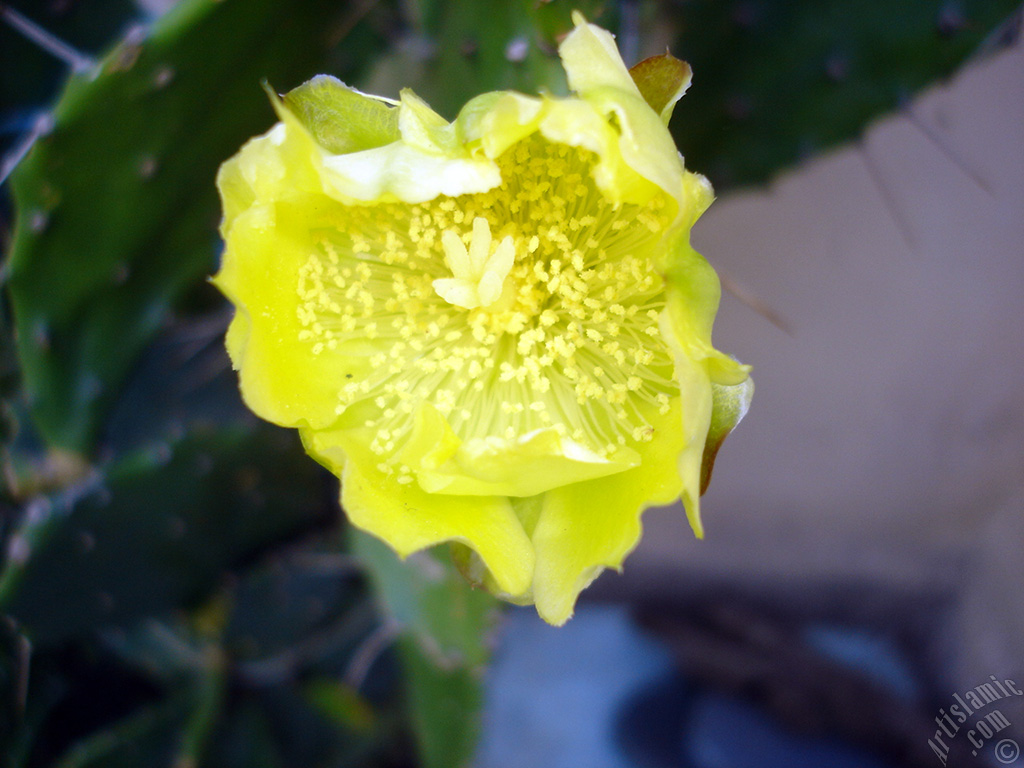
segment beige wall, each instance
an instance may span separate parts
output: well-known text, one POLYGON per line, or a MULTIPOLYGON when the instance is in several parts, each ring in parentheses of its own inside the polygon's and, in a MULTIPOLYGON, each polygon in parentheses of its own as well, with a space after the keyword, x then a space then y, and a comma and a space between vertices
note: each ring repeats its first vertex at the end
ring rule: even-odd
POLYGON ((949 676, 1024 675, 1024 327, 1024 45, 1015 47, 968 66, 957 78, 914 101, 913 116, 893 115, 869 129, 860 145, 843 148, 787 174, 768 189, 718 199, 694 232, 695 243, 723 273, 785 317, 793 333, 782 332, 731 296, 723 298, 715 345, 754 365, 757 391, 750 415, 723 448, 705 507, 706 541, 695 542, 679 514, 654 509, 645 516, 647 534, 615 590, 649 591, 716 578, 752 586, 779 584, 815 586, 851 582, 951 597, 955 616, 937 619, 949 676), (925 124, 970 171, 960 167, 914 121, 925 124))

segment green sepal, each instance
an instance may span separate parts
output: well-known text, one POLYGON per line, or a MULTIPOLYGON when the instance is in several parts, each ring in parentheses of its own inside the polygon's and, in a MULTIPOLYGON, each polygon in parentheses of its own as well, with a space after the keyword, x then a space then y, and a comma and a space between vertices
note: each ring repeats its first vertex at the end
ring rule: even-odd
POLYGON ((684 95, 692 80, 692 71, 688 63, 667 53, 647 58, 630 68, 629 72, 641 94, 652 109, 658 113, 664 123, 668 125, 676 102, 684 95))
POLYGON ((704 494, 710 482, 716 456, 725 439, 744 417, 749 409, 754 391, 753 379, 749 378, 735 385, 726 385, 711 383, 713 402, 711 420, 704 448, 701 467, 700 494, 704 494))
POLYGON ((320 74, 281 97, 284 107, 294 114, 321 147, 331 153, 340 154, 381 147, 399 139, 398 112, 393 105, 378 97, 369 96, 349 87, 335 77, 320 74))

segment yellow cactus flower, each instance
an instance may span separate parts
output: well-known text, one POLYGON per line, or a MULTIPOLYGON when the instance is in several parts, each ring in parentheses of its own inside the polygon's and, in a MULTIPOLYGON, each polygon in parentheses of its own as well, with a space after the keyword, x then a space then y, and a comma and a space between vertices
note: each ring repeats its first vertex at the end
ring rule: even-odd
POLYGON ((579 18, 559 49, 573 95, 563 98, 496 91, 474 98, 450 124, 408 90, 396 102, 360 93, 329 77, 317 77, 274 103, 281 121, 223 165, 218 181, 224 208, 225 254, 215 282, 237 308, 226 339, 247 405, 266 420, 299 429, 308 452, 341 478, 341 502, 352 523, 386 541, 401 555, 449 541, 465 574, 511 602, 534 603, 543 619, 559 625, 571 615, 578 594, 606 567, 617 568, 639 539, 641 510, 682 498, 694 531, 701 536, 698 502, 719 444, 744 413, 752 391, 747 368, 712 348, 711 329, 720 294, 718 276, 689 243, 690 227, 713 199, 706 179, 686 170, 665 125, 689 73, 668 56, 627 71, 609 33, 579 18))

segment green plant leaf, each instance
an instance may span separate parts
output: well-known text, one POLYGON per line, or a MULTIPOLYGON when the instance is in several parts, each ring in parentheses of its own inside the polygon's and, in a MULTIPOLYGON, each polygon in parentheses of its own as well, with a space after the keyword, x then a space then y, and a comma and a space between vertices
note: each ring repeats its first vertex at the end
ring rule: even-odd
POLYGON ((563 34, 571 30, 570 3, 560 0, 550 4, 507 0, 485 3, 474 0, 452 0, 448 2, 422 2, 414 19, 413 32, 390 53, 378 61, 364 90, 395 97, 401 88, 410 88, 447 119, 452 119, 469 99, 488 91, 510 89, 533 93, 543 90, 558 93, 566 93, 565 77, 557 57, 555 40, 547 31, 563 34))
POLYGON ((143 708, 106 729, 95 733, 75 745, 59 760, 55 763, 54 768, 141 768, 145 765, 171 765, 177 750, 181 729, 187 721, 190 701, 178 699, 170 699, 162 703, 143 708))
POLYGON ((130 368, 181 294, 213 271, 218 210, 213 181, 217 166, 248 138, 274 121, 259 82, 265 78, 288 87, 314 74, 334 41, 335 23, 345 10, 332 0, 317 0, 296 4, 272 0, 183 0, 160 19, 143 40, 127 39, 104 58, 98 72, 73 75, 54 110, 55 130, 39 141, 11 178, 17 209, 9 279, 21 363, 32 416, 49 444, 90 454, 97 428, 130 368))
POLYGON ((841 0, 750 0, 737 5, 709 0, 694 0, 680 4, 664 4, 662 14, 654 19, 664 40, 665 30, 677 30, 670 46, 673 53, 693 65, 693 85, 677 106, 671 126, 689 167, 709 176, 719 192, 731 187, 760 183, 800 159, 860 136, 870 121, 896 109, 918 91, 953 73, 999 24, 1019 8, 1019 0, 965 0, 955 3, 845 2, 841 0))
POLYGON ((186 605, 205 595, 231 567, 281 539, 331 519, 323 501, 320 470, 300 453, 286 434, 267 426, 255 432, 242 429, 205 434, 197 431, 176 444, 164 443, 134 452, 52 498, 35 500, 8 548, 11 555, 0 578, 0 609, 16 618, 36 644, 51 642, 102 626, 123 626, 147 615, 186 605))
POLYGON ((451 768, 468 764, 474 753, 480 725, 483 667, 489 657, 487 637, 499 613, 496 600, 483 591, 474 590, 460 575, 444 549, 414 554, 402 562, 389 547, 367 534, 353 531, 353 552, 364 560, 373 586, 385 615, 398 634, 398 645, 406 677, 407 700, 422 762, 428 768, 451 768))
POLYGON ((399 647, 405 673, 408 704, 422 764, 426 768, 463 768, 470 765, 475 752, 480 730, 480 719, 483 702, 482 672, 459 666, 448 668, 438 664, 436 659, 415 637, 404 637, 399 640, 399 647))

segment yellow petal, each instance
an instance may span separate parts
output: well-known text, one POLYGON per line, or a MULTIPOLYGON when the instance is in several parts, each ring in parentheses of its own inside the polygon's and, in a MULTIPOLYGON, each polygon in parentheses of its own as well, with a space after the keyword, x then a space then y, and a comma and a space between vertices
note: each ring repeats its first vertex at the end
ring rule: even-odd
POLYGON ((592 24, 586 23, 581 14, 573 13, 575 27, 559 46, 559 54, 565 69, 570 89, 584 96, 594 90, 609 87, 617 88, 640 97, 640 93, 622 60, 611 33, 592 24))
POLYGON ((677 400, 667 414, 648 413, 647 417, 655 427, 654 439, 640 448, 641 462, 637 467, 613 476, 555 488, 544 494, 542 508, 532 536, 537 558, 533 592, 538 612, 549 623, 561 625, 571 616, 578 594, 606 567, 618 568, 639 540, 641 532, 640 515, 647 506, 671 503, 683 490, 676 459, 683 446, 683 436, 678 426, 682 417, 680 406, 677 400))
MULTIPOLYGON (((543 429, 512 439, 495 437, 458 442, 457 446, 445 452, 443 462, 436 461, 438 453, 432 449, 430 462, 418 460, 415 454, 403 453, 403 458, 413 470, 421 487, 430 492, 464 496, 480 496, 489 495, 523 497, 533 496, 555 487, 626 471, 639 463, 640 458, 634 449, 623 447, 613 454, 605 456, 596 454, 571 439, 561 436, 553 429, 543 429)), ((436 441, 452 447, 447 436, 451 431, 442 417, 440 423, 432 423, 430 433, 436 441)), ((414 433, 413 443, 421 444, 414 433)))
POLYGON ((220 271, 213 281, 233 302, 237 310, 228 334, 228 350, 239 375, 241 392, 248 406, 261 417, 281 425, 323 427, 335 421, 339 383, 363 374, 368 366, 366 358, 335 354, 314 354, 312 345, 295 343, 304 329, 297 316, 300 299, 297 285, 299 268, 308 258, 311 247, 309 228, 314 220, 312 211, 324 208, 324 199, 298 198, 294 204, 254 205, 231 220, 220 271))
POLYGON ((352 524, 389 543, 402 557, 439 543, 451 541, 461 542, 477 552, 501 589, 511 594, 521 594, 529 588, 532 577, 534 558, 532 546, 508 499, 499 496, 477 497, 427 493, 414 482, 400 482, 397 474, 384 472, 377 468, 378 458, 365 447, 370 440, 356 431, 303 432, 304 443, 308 451, 342 478, 341 503, 352 524))

